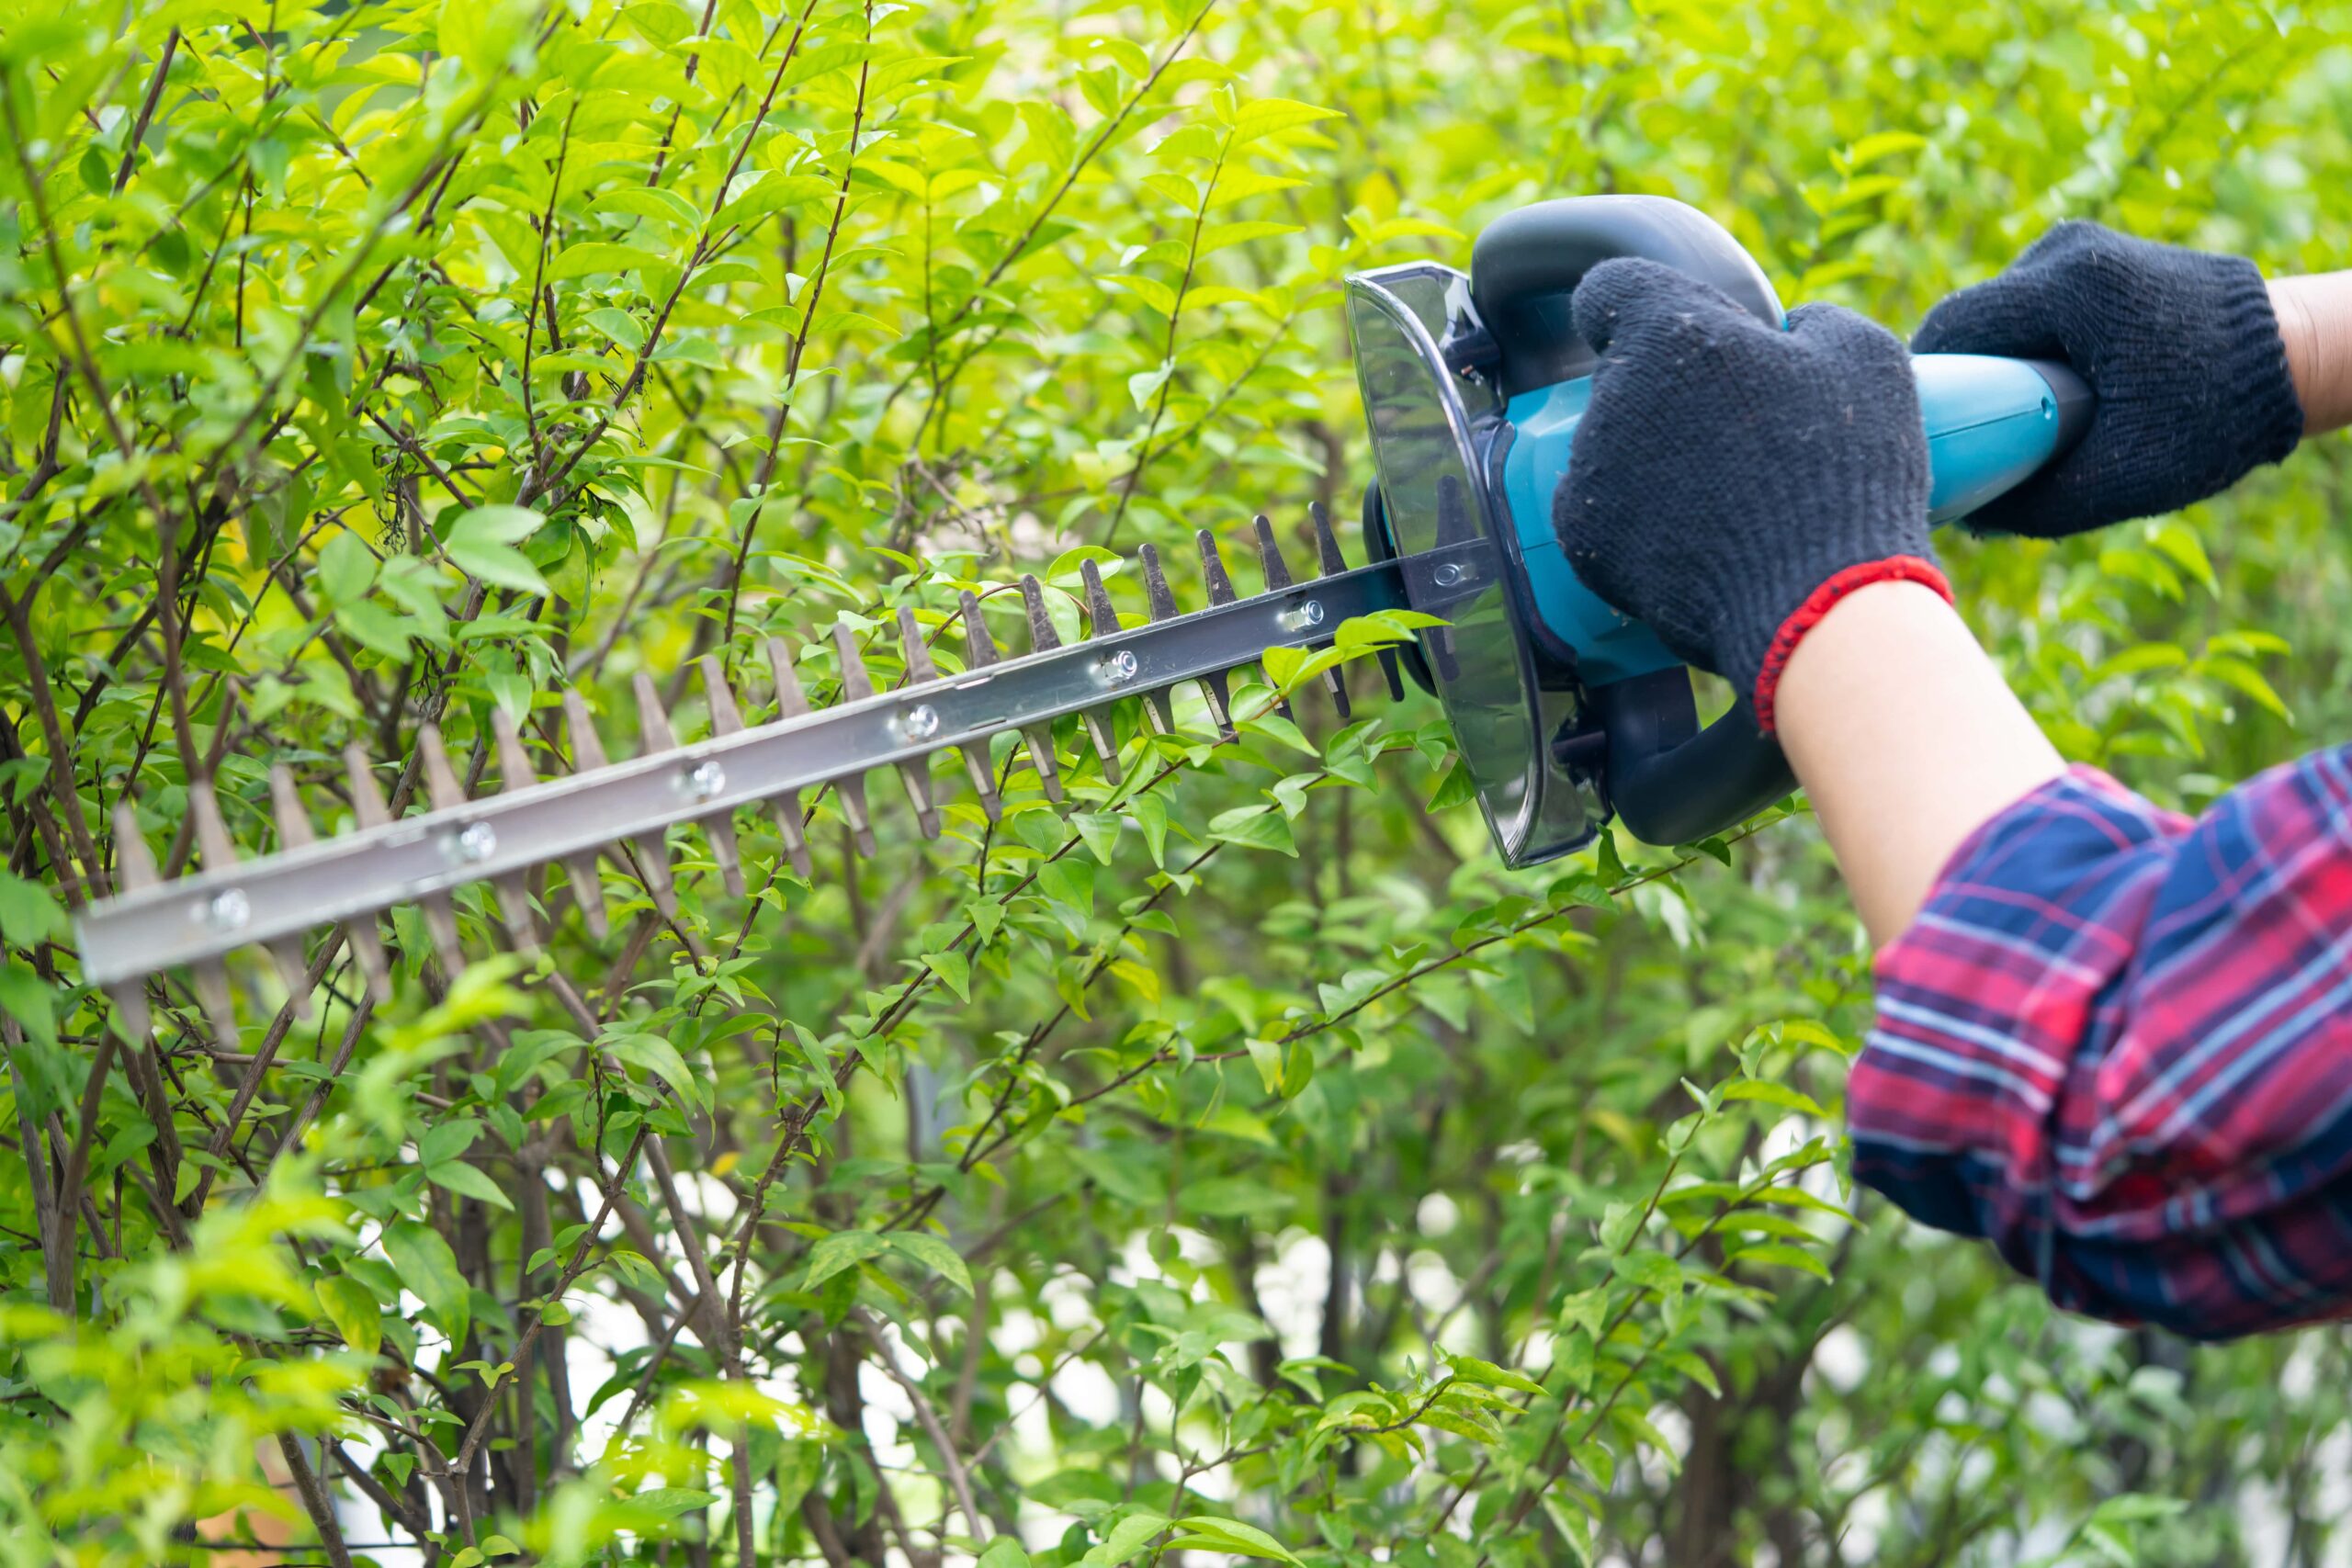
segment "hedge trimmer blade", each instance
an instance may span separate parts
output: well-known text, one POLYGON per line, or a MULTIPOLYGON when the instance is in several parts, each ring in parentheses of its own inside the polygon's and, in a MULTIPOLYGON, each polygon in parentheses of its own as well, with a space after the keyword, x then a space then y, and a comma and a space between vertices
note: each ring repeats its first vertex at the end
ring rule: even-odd
MULTIPOLYGON (((1195 681, 1220 731, 1234 734, 1226 677, 1273 648, 1326 645, 1347 618, 1407 606, 1406 577, 1422 557, 1348 569, 1322 507, 1312 508, 1320 573, 1294 581, 1265 517, 1255 520, 1265 591, 1237 596, 1210 533, 1198 535, 1209 607, 1181 615, 1152 546, 1138 551, 1150 620, 1123 627, 1094 563, 1081 567, 1086 639, 1062 646, 1036 577, 1020 579, 1031 650, 1006 659, 984 627, 975 596, 962 594, 963 670, 943 674, 910 609, 896 612, 906 676, 895 689, 876 691, 847 622, 832 629, 842 694, 832 706, 811 708, 782 638, 766 642, 775 716, 749 727, 715 657, 698 663, 711 719, 708 738, 680 746, 650 677, 636 679, 639 753, 608 761, 581 694, 562 698, 571 772, 537 779, 520 729, 502 708, 492 714, 499 792, 469 799, 434 725, 421 726, 416 745, 428 810, 392 819, 368 758, 355 747, 344 759, 357 827, 331 840, 315 837, 284 763, 270 773, 278 846, 265 857, 240 861, 209 779, 190 783, 190 808, 201 871, 163 882, 128 805, 116 811, 122 891, 81 910, 76 919, 85 979, 109 991, 134 1039, 150 1032, 144 979, 173 965, 190 965, 196 997, 223 1041, 235 1032, 224 954, 258 944, 275 964, 299 1008, 308 1008, 303 935, 315 927, 340 922, 374 996, 386 995, 390 970, 375 917, 397 904, 421 904, 427 934, 446 970, 463 966, 452 889, 488 880, 509 942, 524 950, 539 941, 529 881, 541 867, 560 863, 592 933, 606 930, 596 857, 605 855, 639 881, 660 912, 676 908, 664 830, 680 822, 698 823, 729 889, 743 892, 733 813, 770 806, 792 865, 810 874, 802 792, 831 785, 856 849, 874 852, 865 774, 895 766, 923 834, 942 831, 928 755, 956 748, 988 817, 1001 809, 987 742, 999 732, 1018 728, 1046 797, 1062 799, 1050 721, 1076 714, 1106 783, 1120 780, 1112 708, 1135 696, 1156 732, 1175 729, 1170 687, 1195 681)), ((1346 714, 1346 694, 1331 671, 1325 682, 1346 714)), ((1383 652, 1392 691, 1399 690, 1393 656, 1383 652)))

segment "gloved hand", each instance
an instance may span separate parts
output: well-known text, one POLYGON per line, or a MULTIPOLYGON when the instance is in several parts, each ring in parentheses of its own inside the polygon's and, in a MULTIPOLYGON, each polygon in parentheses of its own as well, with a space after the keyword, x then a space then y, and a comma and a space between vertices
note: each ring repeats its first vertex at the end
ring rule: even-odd
POLYGON ((1690 663, 1730 678, 1770 734, 1775 685, 1798 641, 1842 595, 1873 581, 1919 581, 1951 597, 1928 543, 1928 459, 1915 378, 1903 344, 1867 319, 1833 306, 1809 306, 1791 314, 1788 331, 1774 331, 1713 288, 1650 260, 1621 258, 1593 267, 1572 297, 1574 325, 1600 355, 1589 409, 1575 436, 1570 467, 1554 499, 1554 524, 1573 570, 1602 598, 1654 628, 1669 649, 1690 663))
POLYGON ((2223 490, 2256 466, 2286 457, 2301 435, 2303 421, 2267 285, 2251 262, 2154 243, 2077 220, 2051 230, 1999 276, 1949 296, 1928 313, 1912 342, 1917 353, 1958 352, 2064 360, 2093 389, 2097 406, 2081 441, 2057 462, 1968 518, 1972 530, 2053 537, 2180 508, 2223 490))

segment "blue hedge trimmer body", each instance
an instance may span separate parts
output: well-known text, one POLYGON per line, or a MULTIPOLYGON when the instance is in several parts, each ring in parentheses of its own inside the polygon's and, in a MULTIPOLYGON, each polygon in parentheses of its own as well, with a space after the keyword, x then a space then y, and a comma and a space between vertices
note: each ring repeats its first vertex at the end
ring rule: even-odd
MULTIPOLYGON (((1645 255, 1711 283, 1774 327, 1783 317, 1770 283, 1728 233, 1696 210, 1663 197, 1600 197, 1543 202, 1498 220, 1478 239, 1468 275, 1433 262, 1391 266, 1347 280, 1348 318, 1377 474, 1365 502, 1374 552, 1400 561, 1409 602, 1451 622, 1425 635, 1414 674, 1443 700, 1498 850, 1513 866, 1536 863, 1580 847, 1613 810, 1645 841, 1680 843, 1722 830, 1794 787, 1777 746, 1758 732, 1744 700, 1702 732, 1687 670, 1647 626, 1614 610, 1576 578, 1552 525, 1552 498, 1570 467, 1576 433, 1591 396, 1594 355, 1570 324, 1569 296, 1589 268, 1611 256, 1645 255), (1421 569, 1417 557, 1469 545, 1479 558, 1421 569)), ((1919 355, 1914 359, 1932 466, 1931 519, 1957 519, 2030 476, 2075 438, 2091 409, 2086 389, 2063 366, 1973 355, 1919 355)))

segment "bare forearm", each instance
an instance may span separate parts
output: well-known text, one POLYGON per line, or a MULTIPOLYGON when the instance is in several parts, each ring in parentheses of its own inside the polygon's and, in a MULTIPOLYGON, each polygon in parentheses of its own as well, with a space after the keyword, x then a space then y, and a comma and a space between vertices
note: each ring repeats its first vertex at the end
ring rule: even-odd
POLYGON ((2286 347, 2290 372, 2305 415, 2305 435, 2313 435, 2352 424, 2352 270, 2268 280, 2271 299, 2286 347))
POLYGON ((1784 750, 1816 811, 1873 942, 1889 942, 1909 925, 1952 853, 1972 831, 2005 807, 2064 772, 2064 763, 2002 679, 1956 611, 1931 590, 1912 582, 1885 582, 1860 589, 1838 604, 1799 644, 1777 689, 1778 729, 1784 750))

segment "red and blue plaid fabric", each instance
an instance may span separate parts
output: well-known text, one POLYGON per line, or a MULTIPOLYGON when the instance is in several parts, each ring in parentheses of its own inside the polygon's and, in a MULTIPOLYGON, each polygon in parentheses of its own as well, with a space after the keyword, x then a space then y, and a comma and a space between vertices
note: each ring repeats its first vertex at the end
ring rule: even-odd
POLYGON ((2155 1323, 2197 1338, 2223 1337, 2352 1311, 2352 746, 2317 753, 2249 780, 2193 821, 2154 807, 2094 769, 2079 768, 2030 794, 1980 828, 1955 854, 1915 923, 1876 960, 1878 1021, 1849 1079, 1855 1174, 1926 1224, 1987 1239, 2063 1306, 2118 1321, 2155 1323))

